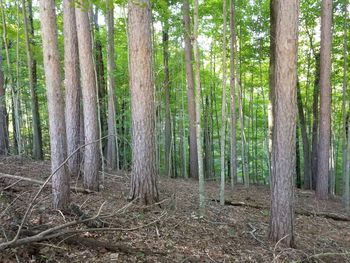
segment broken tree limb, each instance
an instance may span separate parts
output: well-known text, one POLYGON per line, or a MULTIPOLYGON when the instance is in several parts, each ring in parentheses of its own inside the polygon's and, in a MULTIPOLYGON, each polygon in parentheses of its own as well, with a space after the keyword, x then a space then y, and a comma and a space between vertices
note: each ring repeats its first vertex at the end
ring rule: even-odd
MULTIPOLYGON (((5 178, 18 180, 15 182, 17 183, 21 181, 29 182, 35 184, 43 185, 44 183, 44 181, 39 180, 31 178, 15 175, 0 173, 0 178, 5 178)), ((95 192, 91 190, 78 187, 74 187, 72 186, 69 188, 73 191, 84 193, 93 193, 95 192)), ((49 182, 45 185, 51 185, 51 183, 49 182)))
POLYGON ((30 244, 34 242, 38 242, 66 236, 68 235, 81 233, 86 232, 105 232, 128 231, 133 231, 153 225, 156 223, 168 213, 163 212, 158 218, 151 222, 147 224, 131 228, 98 228, 76 229, 67 229, 67 228, 93 220, 99 217, 103 205, 102 205, 97 215, 93 217, 87 219, 81 220, 77 220, 73 221, 47 229, 35 235, 27 237, 14 239, 10 241, 6 242, 0 243, 0 251, 7 249, 30 244))
MULTIPOLYGON (((306 216, 315 216, 333 220, 338 221, 350 222, 350 217, 333 213, 327 212, 314 212, 316 211, 311 212, 303 209, 297 209, 299 210, 295 210, 295 213, 299 215, 306 216)), ((247 203, 243 202, 235 202, 227 200, 225 200, 225 205, 233 206, 250 207, 250 208, 267 210, 270 208, 269 207, 256 204, 247 203)), ((215 199, 211 199, 211 201, 215 202, 219 202, 219 200, 215 199)))

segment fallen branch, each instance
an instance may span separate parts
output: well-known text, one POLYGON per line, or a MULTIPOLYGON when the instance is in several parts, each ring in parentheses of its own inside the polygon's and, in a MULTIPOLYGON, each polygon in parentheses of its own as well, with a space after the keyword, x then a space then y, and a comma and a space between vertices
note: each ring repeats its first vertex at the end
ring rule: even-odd
MULTIPOLYGON (((325 212, 311 212, 303 209, 299 209, 295 211, 296 214, 306 216, 315 216, 333 220, 338 221, 350 222, 350 217, 345 216, 333 213, 325 212)), ((268 207, 250 203, 240 202, 235 202, 227 200, 225 200, 225 205, 233 206, 250 207, 256 209, 260 209, 267 210, 270 208, 268 207)), ((219 202, 219 200, 215 199, 213 199, 210 201, 219 202)))
MULTIPOLYGON (((6 178, 19 180, 14 183, 17 183, 23 181, 29 182, 31 183, 43 185, 46 182, 39 180, 30 178, 16 175, 12 175, 8 174, 0 173, 0 178, 6 178)), ((84 193, 94 193, 95 191, 78 187, 72 187, 71 185, 70 189, 73 191, 84 193)), ((15 184, 11 184, 11 185, 4 188, 4 190, 9 188, 9 187, 14 185, 15 184)), ((47 185, 51 185, 53 184, 49 182, 45 184, 47 185)))

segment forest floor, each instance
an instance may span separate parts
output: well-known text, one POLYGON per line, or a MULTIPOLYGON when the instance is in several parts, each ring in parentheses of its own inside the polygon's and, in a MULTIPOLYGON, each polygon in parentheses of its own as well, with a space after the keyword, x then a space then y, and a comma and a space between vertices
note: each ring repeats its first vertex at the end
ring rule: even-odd
MULTIPOLYGON (((206 187, 207 197, 205 218, 198 218, 198 183, 192 180, 161 178, 159 184, 160 204, 148 207, 141 207, 134 203, 130 204, 126 199, 129 187, 129 177, 127 173, 109 171, 105 176, 104 191, 87 194, 72 191, 71 199, 86 214, 93 216, 100 210, 100 218, 115 230, 90 231, 88 227, 82 224, 71 226, 68 230, 78 230, 82 232, 67 234, 60 237, 0 251, 0 262, 126 262, 345 262, 350 262, 350 223, 342 208, 340 198, 335 198, 322 202, 316 200, 313 192, 296 190, 295 242, 296 248, 286 249, 268 242, 269 206, 269 187, 253 186, 248 189, 238 185, 233 193, 226 191, 227 205, 221 206, 213 200, 218 198, 218 182, 207 182, 206 187)), ((41 185, 0 177, 0 244, 13 237, 30 202, 41 185)), ((45 229, 77 219, 74 215, 67 216, 51 208, 51 190, 48 186, 39 197, 20 237, 34 229, 45 229)), ((0 173, 23 176, 43 180, 50 174, 50 164, 46 161, 39 162, 16 157, 0 158, 0 173)))

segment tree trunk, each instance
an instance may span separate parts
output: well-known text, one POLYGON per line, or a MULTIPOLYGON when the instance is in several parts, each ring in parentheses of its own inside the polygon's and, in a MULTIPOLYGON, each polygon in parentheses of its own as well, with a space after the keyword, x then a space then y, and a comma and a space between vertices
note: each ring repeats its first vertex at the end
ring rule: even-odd
POLYGON ((298 113, 300 125, 303 144, 303 149, 304 167, 303 172, 304 170, 304 189, 311 189, 311 169, 310 154, 310 150, 309 139, 308 139, 306 123, 305 117, 302 100, 300 92, 300 87, 298 82, 297 84, 297 99, 298 113))
POLYGON ((165 141, 165 170, 166 176, 170 176, 172 172, 171 169, 171 156, 170 151, 171 153, 171 127, 170 104, 170 100, 169 65, 169 36, 168 34, 169 24, 166 17, 164 20, 163 31, 162 33, 163 37, 163 55, 164 75, 164 79, 163 84, 165 95, 165 135, 164 133, 165 141))
POLYGON ((268 117, 269 145, 268 146, 269 152, 270 168, 269 166, 270 181, 271 183, 271 177, 273 165, 272 160, 271 162, 272 156, 272 148, 273 126, 273 113, 274 97, 273 97, 275 86, 275 59, 276 45, 275 41, 276 35, 276 21, 277 17, 276 13, 277 11, 275 8, 275 0, 270 0, 270 48, 269 53, 270 57, 269 64, 269 94, 268 117))
POLYGON ((188 104, 189 130, 189 136, 190 140, 189 145, 190 152, 189 156, 190 176, 192 178, 198 178, 198 156, 197 149, 196 126, 196 110, 195 99, 194 84, 193 69, 192 65, 193 61, 192 55, 191 34, 191 30, 190 23, 191 25, 190 16, 190 9, 188 0, 183 0, 183 12, 184 34, 185 50, 186 70, 187 90, 188 104))
MULTIPOLYGON (((40 16, 43 45, 44 66, 46 82, 48 105, 49 120, 51 151, 51 168, 53 172, 66 160, 66 132, 64 110, 64 101, 61 89, 60 62, 58 48, 57 29, 55 8, 55 4, 54 0, 40 0, 40 16)), ((54 209, 60 209, 67 208, 69 204, 70 189, 69 178, 66 167, 62 166, 52 178, 53 203, 54 209)))
POLYGON ((84 187, 85 187, 91 190, 99 190, 99 181, 98 174, 100 163, 99 143, 96 141, 99 139, 98 122, 98 114, 96 104, 97 104, 96 83, 93 60, 92 45, 92 41, 90 31, 88 13, 81 8, 75 8, 77 31, 80 67, 82 94, 83 103, 84 123, 85 143, 92 143, 85 147, 84 156, 84 187))
POLYGON ((33 55, 28 27, 29 23, 26 10, 26 1, 22 0, 22 11, 24 19, 24 27, 26 47, 27 56, 28 72, 29 86, 30 90, 31 102, 32 118, 33 140, 33 159, 42 159, 43 155, 42 150, 42 140, 41 131, 40 118, 38 106, 38 102, 36 88, 36 82, 34 79, 33 65, 34 63, 33 59, 33 55))
POLYGON ((226 40, 227 18, 227 13, 226 0, 223 0, 223 45, 222 50, 223 48, 222 67, 222 103, 221 120, 220 143, 220 155, 221 173, 220 196, 220 204, 224 206, 225 194, 225 144, 226 112, 226 40))
POLYGON ((276 0, 273 2, 277 17, 275 27, 275 45, 274 50, 275 54, 274 67, 274 88, 272 93, 273 105, 273 121, 274 119, 273 132, 272 167, 271 182, 271 197, 270 228, 269 237, 274 242, 279 242, 284 245, 289 247, 293 245, 294 237, 293 182, 296 169, 295 149, 296 141, 296 115, 297 111, 296 98, 297 72, 297 51, 299 2, 292 0, 276 0))
MULTIPOLYGON (((63 12, 64 34, 64 60, 65 82, 66 107, 65 111, 66 121, 67 143, 67 154, 70 155, 79 147, 80 143, 80 97, 81 93, 79 67, 78 42, 77 37, 76 24, 75 11, 72 0, 63 0, 63 12)), ((79 152, 72 156, 68 162, 68 168, 71 176, 78 176, 80 169, 80 157, 79 152)))
POLYGON ((322 200, 328 198, 329 172, 329 159, 331 126, 331 84, 330 80, 331 70, 331 55, 332 33, 331 31, 332 27, 332 0, 322 0, 321 11, 321 39, 320 62, 320 132, 318 154, 318 168, 316 190, 316 194, 317 198, 322 200))
POLYGON ((316 69, 315 72, 314 88, 313 97, 313 117, 312 138, 312 143, 311 164, 311 181, 312 189, 316 191, 317 175, 317 167, 318 163, 317 159, 318 153, 318 141, 319 135, 318 131, 319 123, 319 110, 318 112, 319 99, 320 85, 319 87, 320 81, 320 56, 318 52, 315 56, 316 69))
MULTIPOLYGON (((350 158, 347 157, 350 155, 350 148, 347 144, 347 140, 349 140, 350 136, 347 136, 347 127, 348 125, 346 116, 346 112, 347 78, 348 52, 347 34, 348 30, 348 23, 347 25, 348 13, 347 9, 348 7, 348 2, 349 1, 345 0, 343 8, 344 12, 344 48, 343 52, 344 56, 343 71, 343 97, 342 114, 343 128, 342 133, 343 155, 343 203, 348 212, 350 210, 349 199, 349 178, 350 158), (348 150, 349 147, 349 152, 348 150)), ((350 104, 350 99, 349 102, 350 104)))
POLYGON ((13 78, 11 70, 11 63, 10 58, 9 47, 7 37, 7 30, 6 21, 3 3, 3 0, 0 0, 0 5, 2 18, 3 36, 3 41, 5 49, 6 60, 7 64, 7 71, 9 82, 10 88, 11 86, 12 104, 12 115, 13 133, 13 137, 15 152, 17 154, 21 154, 22 149, 21 148, 21 132, 20 127, 21 127, 20 123, 19 102, 19 91, 15 88, 15 84, 13 78))
POLYGON ((201 132, 202 134, 201 125, 201 93, 200 70, 200 62, 198 40, 199 11, 198 0, 194 0, 194 58, 196 67, 195 74, 195 102, 196 110, 195 108, 196 116, 196 131, 197 145, 198 167, 199 191, 199 203, 200 215, 204 217, 205 209, 205 190, 204 179, 202 145, 202 139, 201 132))
POLYGON ((235 9, 234 0, 230 0, 230 117, 231 133, 230 156, 230 168, 231 186, 232 190, 237 182, 237 161, 236 146, 237 142, 236 135, 236 107, 235 84, 236 79, 235 78, 235 53, 234 55, 236 39, 235 28, 236 27, 235 20, 235 9))
POLYGON ((2 48, 1 44, 2 42, 0 39, 0 155, 8 155, 9 153, 8 129, 7 124, 7 119, 6 100, 5 85, 3 67, 2 48))
POLYGON ((119 150, 117 138, 116 120, 115 99, 115 79, 114 75, 115 71, 115 58, 114 35, 114 6, 112 2, 108 0, 107 23, 107 71, 108 77, 107 81, 108 91, 108 133, 107 154, 106 158, 108 166, 112 169, 119 169, 119 150))
POLYGON ((128 34, 129 62, 131 97, 132 130, 133 134, 132 139, 132 166, 131 187, 129 197, 130 200, 136 199, 143 204, 151 204, 158 200, 157 178, 156 155, 155 128, 155 122, 154 83, 152 69, 152 54, 151 31, 151 12, 149 0, 138 0, 137 2, 130 0, 128 6, 128 34))

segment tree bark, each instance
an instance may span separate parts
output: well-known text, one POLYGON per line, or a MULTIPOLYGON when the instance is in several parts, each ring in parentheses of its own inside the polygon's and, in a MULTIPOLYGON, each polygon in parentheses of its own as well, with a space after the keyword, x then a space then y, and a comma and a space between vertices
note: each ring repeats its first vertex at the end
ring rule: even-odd
POLYGON ((129 197, 130 200, 136 199, 143 204, 151 204, 158 200, 157 178, 156 155, 155 126, 154 83, 152 69, 152 54, 151 31, 151 12, 149 0, 130 0, 128 6, 128 29, 129 67, 131 95, 132 134, 132 166, 131 187, 129 197))
POLYGON ((316 190, 316 194, 317 198, 322 200, 328 198, 329 172, 329 153, 330 149, 331 121, 331 84, 330 80, 331 70, 331 63, 332 25, 332 0, 322 0, 321 9, 321 39, 320 62, 320 132, 318 152, 318 168, 316 190))
POLYGON ((188 0, 183 0, 183 12, 184 34, 185 50, 186 72, 187 88, 188 106, 189 128, 190 132, 189 133, 189 160, 190 172, 189 174, 191 178, 198 178, 198 156, 197 149, 196 126, 196 110, 195 99, 194 84, 193 69, 192 65, 193 61, 192 53, 191 34, 190 8, 188 0))
MULTIPOLYGON (((85 143, 90 143, 99 139, 97 103, 96 86, 96 81, 93 61, 92 42, 90 31, 88 13, 83 10, 82 7, 75 9, 76 20, 79 55, 82 95, 83 103, 84 123, 85 143)), ((84 156, 84 187, 85 187, 91 190, 99 190, 99 182, 98 173, 100 165, 99 143, 94 143, 85 147, 84 156)))
POLYGON ((116 120, 116 116, 115 89, 115 76, 114 78, 115 70, 115 58, 114 35, 114 6, 112 1, 108 1, 107 9, 108 7, 107 16, 107 71, 108 77, 107 81, 108 91, 108 133, 107 154, 106 158, 108 166, 112 169, 119 169, 119 150, 117 137, 116 120))
MULTIPOLYGON (((52 172, 66 160, 66 132, 64 110, 64 102, 63 95, 61 90, 60 61, 58 49, 57 29, 55 8, 55 4, 54 0, 40 0, 40 16, 43 45, 44 66, 46 82, 48 104, 51 152, 51 166, 52 172)), ((53 205, 55 209, 63 209, 68 207, 70 194, 69 177, 66 167, 62 166, 52 178, 53 205)))
MULTIPOLYGON (((65 92, 66 102, 65 114, 66 118, 67 148, 67 154, 69 155, 75 151, 79 147, 80 143, 80 97, 81 93, 79 67, 78 41, 77 37, 76 24, 75 11, 72 0, 64 0, 63 3, 64 49, 65 92)), ((80 169, 80 155, 78 151, 68 162, 68 168, 71 176, 78 176, 80 169)))
POLYGON ((296 168, 295 150, 296 140, 296 115, 297 111, 296 98, 297 72, 297 54, 298 24, 299 2, 294 0, 274 0, 274 9, 276 12, 275 50, 274 71, 274 88, 272 93, 273 103, 273 121, 274 119, 273 132, 272 164, 271 185, 271 197, 270 228, 269 237, 274 242, 279 242, 288 247, 293 246, 294 238, 293 184, 296 168))

